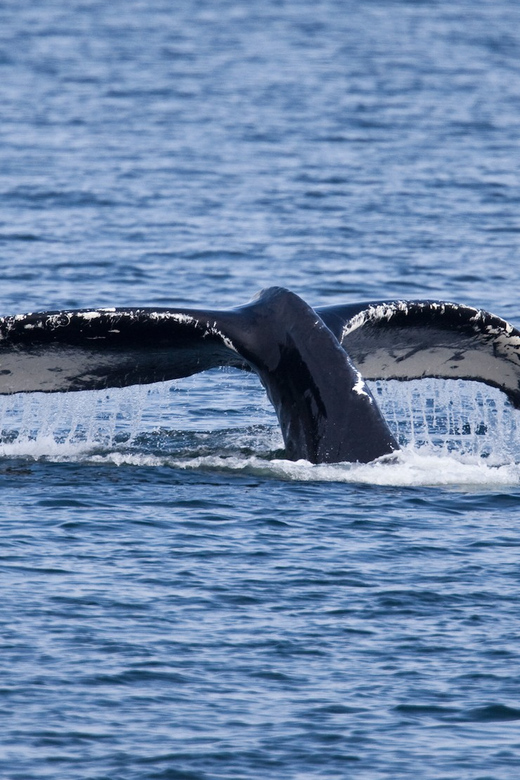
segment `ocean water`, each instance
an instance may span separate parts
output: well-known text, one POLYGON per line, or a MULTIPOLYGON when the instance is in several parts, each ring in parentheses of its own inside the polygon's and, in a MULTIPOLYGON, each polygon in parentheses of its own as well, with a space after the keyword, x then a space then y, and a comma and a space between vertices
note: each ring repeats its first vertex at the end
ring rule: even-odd
MULTIPOLYGON (((468 382, 375 383, 373 390, 404 449, 391 463, 318 465, 286 461, 275 416, 254 376, 221 369, 159 386, 53 396, 31 395, 0 399, 0 777, 4 780, 277 780, 338 779, 515 780, 520 757, 520 435, 518 416, 499 393, 468 382)), ((514 0, 365 0, 68 0, 0 0, 0 314, 84 306, 234 306, 245 302, 264 286, 284 285, 315 305, 384 298, 441 298, 483 307, 520 326, 518 303, 520 260, 520 5, 514 0)))

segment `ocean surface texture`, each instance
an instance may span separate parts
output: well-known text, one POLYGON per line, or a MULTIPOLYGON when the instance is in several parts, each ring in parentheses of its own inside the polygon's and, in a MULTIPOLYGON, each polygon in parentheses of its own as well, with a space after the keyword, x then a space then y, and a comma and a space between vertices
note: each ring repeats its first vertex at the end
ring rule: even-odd
MULTIPOLYGON (((276 418, 256 378, 229 368, 162 385, 96 393, 0 398, 0 777, 4 780, 458 780, 517 780, 520 768, 520 416, 499 393, 471 383, 427 381, 373 385, 381 407, 405 449, 393 464, 315 466, 286 461, 276 418)), ((483 307, 520 326, 520 2, 510 0, 0 0, 0 314, 100 306, 182 306, 223 308, 244 303, 265 286, 286 285, 314 306, 374 299, 445 299, 483 307)))

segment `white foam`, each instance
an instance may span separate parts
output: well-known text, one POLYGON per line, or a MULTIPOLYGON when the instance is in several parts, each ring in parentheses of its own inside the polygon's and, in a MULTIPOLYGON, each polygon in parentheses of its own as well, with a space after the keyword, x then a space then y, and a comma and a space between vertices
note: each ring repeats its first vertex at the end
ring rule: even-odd
MULTIPOLYGON (((518 485, 520 481, 520 464, 490 465, 484 461, 465 461, 453 456, 441 455, 425 451, 416 451, 409 447, 405 448, 395 457, 368 464, 323 464, 315 465, 303 460, 295 462, 276 458, 269 460, 255 456, 244 456, 210 455, 185 458, 139 452, 112 451, 103 453, 91 452, 79 446, 68 448, 36 448, 32 455, 56 462, 72 461, 123 466, 156 468, 161 467, 193 471, 212 471, 255 476, 287 481, 352 483, 402 487, 449 487, 461 489, 491 489, 518 485)), ((23 451, 15 447, 11 451, 11 456, 21 455, 23 451)))
POLYGON ((214 469, 247 473, 299 481, 360 483, 392 486, 490 486, 519 484, 520 478, 520 466, 516 464, 493 467, 481 461, 477 463, 465 463, 456 458, 417 452, 411 449, 405 449, 391 463, 387 460, 366 464, 324 464, 314 465, 304 461, 295 462, 284 460, 265 461, 255 457, 242 459, 217 457, 219 456, 197 458, 187 461, 172 462, 177 468, 214 469))

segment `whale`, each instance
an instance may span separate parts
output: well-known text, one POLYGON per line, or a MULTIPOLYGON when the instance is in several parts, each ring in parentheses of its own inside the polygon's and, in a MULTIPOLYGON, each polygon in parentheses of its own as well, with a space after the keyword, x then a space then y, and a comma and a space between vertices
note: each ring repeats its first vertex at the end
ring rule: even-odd
POLYGON ((276 411, 288 460, 304 459, 313 463, 370 462, 399 451, 399 444, 386 423, 366 380, 406 380, 429 378, 474 380, 501 390, 516 409, 520 408, 520 331, 500 317, 470 306, 445 301, 377 301, 313 308, 297 294, 285 288, 272 287, 259 293, 249 303, 229 309, 153 308, 101 308, 37 312, 0 317, 0 396, 18 393, 62 393, 155 383, 184 377, 224 365, 256 373, 276 411))

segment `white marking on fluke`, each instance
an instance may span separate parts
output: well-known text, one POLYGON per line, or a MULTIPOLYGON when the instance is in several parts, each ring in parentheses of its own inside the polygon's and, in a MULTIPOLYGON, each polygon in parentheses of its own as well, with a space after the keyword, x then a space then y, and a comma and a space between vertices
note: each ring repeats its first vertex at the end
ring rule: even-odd
POLYGON ((360 372, 355 369, 354 370, 357 378, 355 383, 352 388, 352 391, 358 395, 363 395, 367 397, 372 404, 373 398, 367 390, 367 386, 360 372))
POLYGON ((408 312, 409 307, 406 301, 398 301, 393 304, 388 304, 370 305, 364 310, 360 312, 356 315, 344 326, 341 337, 341 342, 352 332, 363 326, 368 322, 375 322, 385 320, 390 321, 397 312, 408 312))
POLYGON ((80 315, 82 319, 89 320, 91 320, 96 319, 101 317, 101 313, 98 311, 91 311, 87 312, 84 312, 80 315))

